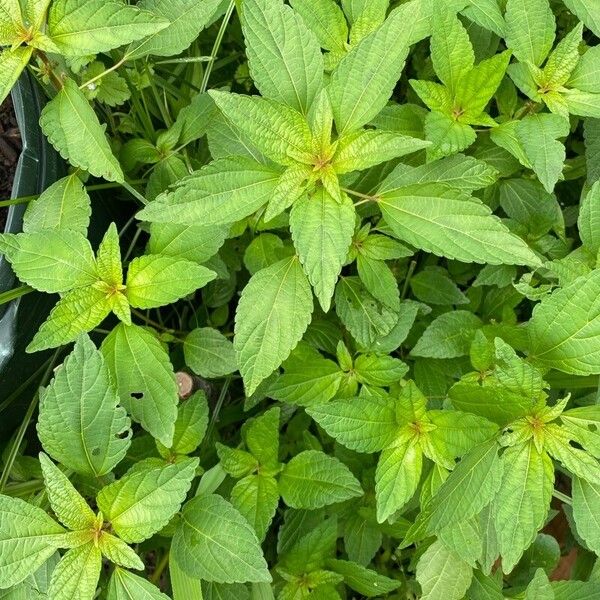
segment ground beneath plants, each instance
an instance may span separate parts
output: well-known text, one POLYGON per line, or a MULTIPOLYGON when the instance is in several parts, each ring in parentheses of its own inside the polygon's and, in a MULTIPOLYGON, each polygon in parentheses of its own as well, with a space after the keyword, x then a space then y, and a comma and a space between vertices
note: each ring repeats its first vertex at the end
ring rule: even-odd
MULTIPOLYGON (((16 167, 21 150, 21 140, 10 96, 0 106, 0 199, 6 199, 10 197, 16 167)), ((0 207, 0 232, 4 230, 8 209, 0 207)))

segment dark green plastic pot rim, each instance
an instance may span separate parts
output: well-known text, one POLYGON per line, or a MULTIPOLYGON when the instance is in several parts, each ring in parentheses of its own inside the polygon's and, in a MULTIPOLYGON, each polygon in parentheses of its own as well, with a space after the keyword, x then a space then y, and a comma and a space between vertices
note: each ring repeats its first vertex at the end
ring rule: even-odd
MULTIPOLYGON (((40 128, 39 121, 40 114, 46 100, 41 89, 31 74, 25 71, 11 92, 12 99, 18 125, 21 135, 23 149, 16 168, 11 198, 39 194, 58 179, 65 172, 65 165, 58 154, 47 141, 40 128)), ((6 305, 0 306, 0 372, 15 351, 15 341, 20 301, 16 300, 6 305)), ((16 233, 22 231, 23 217, 26 208, 25 204, 9 206, 5 232, 16 233)), ((0 292, 8 291, 18 284, 8 262, 0 255, 0 292)))

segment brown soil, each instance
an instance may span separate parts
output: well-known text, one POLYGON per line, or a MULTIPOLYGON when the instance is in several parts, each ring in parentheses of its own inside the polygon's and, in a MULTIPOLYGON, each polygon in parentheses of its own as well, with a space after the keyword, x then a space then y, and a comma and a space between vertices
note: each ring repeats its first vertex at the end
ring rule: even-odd
MULTIPOLYGON (((17 163, 21 150, 21 140, 10 96, 0 105, 0 200, 9 198, 11 193, 14 175, 17 163)), ((0 207, 0 233, 4 230, 8 209, 0 207)))

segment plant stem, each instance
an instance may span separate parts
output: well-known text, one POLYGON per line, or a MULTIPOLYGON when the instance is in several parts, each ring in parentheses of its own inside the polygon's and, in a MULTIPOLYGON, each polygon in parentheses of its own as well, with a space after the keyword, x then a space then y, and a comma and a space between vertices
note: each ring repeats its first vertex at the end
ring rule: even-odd
POLYGON ((36 492, 44 489, 44 482, 38 478, 31 481, 9 484, 5 487, 3 493, 8 496, 25 498, 36 492))
POLYGON ((211 436, 214 429, 215 424, 219 417, 220 412, 232 378, 233 377, 229 376, 225 380, 222 387, 209 424, 204 438, 205 441, 210 439, 210 435, 211 436))
POLYGON ((124 181, 120 184, 124 189, 125 189, 139 201, 144 205, 148 205, 148 202, 143 195, 142 195, 133 188, 128 182, 124 181))
POLYGON ((92 84, 106 75, 122 66, 126 61, 126 55, 111 67, 107 69, 101 73, 87 81, 79 86, 79 89, 83 90, 83 89, 92 84))
POLYGON ((142 312, 136 309, 131 308, 131 312, 139 318, 148 324, 155 328, 168 333, 173 334, 180 334, 184 335, 187 333, 182 331, 175 329, 168 328, 164 326, 143 314, 142 312))
POLYGON ((157 585, 159 582, 163 572, 167 565, 169 561, 169 552, 165 550, 165 552, 152 575, 151 574, 150 580, 153 584, 157 585))
MULTIPOLYGON (((35 195, 23 196, 18 198, 2 200, 0 202, 0 208, 13 205, 24 204, 39 198, 41 194, 33 194, 35 195)), ((122 187, 121 183, 105 183, 101 184, 88 185, 84 187, 88 192, 122 187)), ((144 183, 144 180, 140 179, 129 182, 130 185, 144 183)))
MULTIPOLYGON (((362 198, 366 201, 364 202, 371 201, 376 201, 377 197, 375 196, 364 194, 348 188, 341 187, 340 189, 346 193, 357 197, 362 198)), ((354 205, 360 204, 364 203, 363 202, 359 202, 354 205)))
POLYGON ((407 273, 404 283, 404 284, 401 296, 401 300, 405 299, 408 288, 409 283, 412 276, 417 265, 417 263, 414 259, 410 264, 407 273))
POLYGON ((571 506, 572 504, 572 500, 570 497, 555 489, 553 491, 553 496, 558 499, 562 501, 562 502, 571 506))
POLYGON ((9 290, 0 294, 0 305, 2 305, 27 294, 33 291, 33 288, 26 285, 23 285, 12 290, 9 290))
POLYGON ((157 61, 152 64, 156 65, 177 64, 186 63, 209 62, 213 59, 209 56, 201 56, 195 57, 182 57, 180 58, 157 61))
POLYGON ((63 83, 61 79, 56 74, 53 69, 52 64, 45 53, 45 52, 37 49, 36 54, 41 60, 46 68, 49 77, 57 91, 60 91, 63 87, 63 83))
MULTIPOLYGON (((11 472, 25 434, 38 403, 39 397, 39 387, 31 401, 14 439, 8 456, 5 462, 4 469, 0 478, 0 493, 2 493, 5 487, 11 472)), ((41 380, 42 386, 49 377, 62 348, 57 348, 44 373, 41 380)))
POLYGON ((50 361, 46 361, 31 375, 24 381, 8 396, 0 404, 0 413, 7 409, 23 390, 25 390, 30 384, 46 367, 49 362, 50 361))
POLYGON ((214 65, 214 63, 228 24, 233 12, 235 8, 235 1, 231 0, 228 9, 224 16, 212 49, 200 88, 200 93, 206 92, 208 86, 208 82, 214 65))

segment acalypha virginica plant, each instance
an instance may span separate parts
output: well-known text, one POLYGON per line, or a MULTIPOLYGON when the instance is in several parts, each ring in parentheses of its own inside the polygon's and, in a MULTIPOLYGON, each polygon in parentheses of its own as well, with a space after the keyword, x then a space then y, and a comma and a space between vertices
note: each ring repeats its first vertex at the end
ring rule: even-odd
POLYGON ((38 124, 71 169, 39 196, 10 201, 27 204, 21 232, 0 234, 0 250, 21 283, 1 300, 37 293, 55 295, 55 306, 29 341, 28 353, 46 352, 39 391, 23 404, 20 427, 3 443, 0 506, 0 596, 7 599, 106 600, 347 600, 367 597, 436 600, 582 600, 600 597, 600 4, 587 0, 164 0, 3 0, 0 9, 0 98, 4 99, 25 69, 36 77, 48 98, 38 124), (99 231, 93 215, 113 202, 114 221, 99 231))

